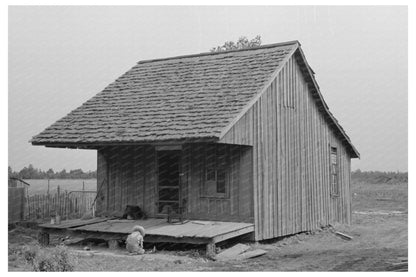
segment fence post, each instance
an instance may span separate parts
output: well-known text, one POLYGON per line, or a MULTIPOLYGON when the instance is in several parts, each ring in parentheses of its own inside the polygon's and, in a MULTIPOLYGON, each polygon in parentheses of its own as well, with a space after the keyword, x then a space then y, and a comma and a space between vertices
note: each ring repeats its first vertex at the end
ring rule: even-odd
POLYGON ((41 205, 41 216, 43 220, 45 217, 45 203, 44 199, 45 199, 44 195, 41 195, 40 199, 41 205))
POLYGON ((28 186, 26 186, 25 191, 25 213, 24 217, 25 215, 25 220, 28 220, 29 218, 29 199, 28 186))
POLYGON ((68 220, 68 206, 67 208, 68 204, 68 193, 66 189, 65 191, 65 219, 68 220))
POLYGON ((46 194, 45 196, 46 208, 46 213, 45 217, 49 222, 50 220, 51 209, 50 202, 50 195, 46 194))
POLYGON ((38 204, 39 201, 38 200, 38 195, 36 193, 35 197, 34 201, 35 199, 35 211, 36 219, 38 219, 38 212, 39 214, 38 209, 39 211, 38 204))
POLYGON ((85 204, 86 204, 85 201, 85 184, 83 180, 82 193, 82 204, 81 206, 82 210, 81 215, 82 217, 84 215, 86 211, 85 204))
POLYGON ((58 184, 57 189, 57 204, 56 215, 60 215, 60 187, 58 184))
POLYGON ((51 211, 50 204, 50 197, 49 192, 46 196, 47 208, 47 217, 50 221, 50 209, 51 211))
POLYGON ((93 202, 92 207, 92 216, 94 219, 95 215, 95 205, 93 202))

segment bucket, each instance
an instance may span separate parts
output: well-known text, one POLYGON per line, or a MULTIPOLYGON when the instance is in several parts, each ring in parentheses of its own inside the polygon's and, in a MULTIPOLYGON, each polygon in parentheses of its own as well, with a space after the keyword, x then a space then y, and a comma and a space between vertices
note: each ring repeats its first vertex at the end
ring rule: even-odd
POLYGON ((57 225, 61 224, 61 219, 60 215, 56 215, 55 220, 55 224, 57 225))

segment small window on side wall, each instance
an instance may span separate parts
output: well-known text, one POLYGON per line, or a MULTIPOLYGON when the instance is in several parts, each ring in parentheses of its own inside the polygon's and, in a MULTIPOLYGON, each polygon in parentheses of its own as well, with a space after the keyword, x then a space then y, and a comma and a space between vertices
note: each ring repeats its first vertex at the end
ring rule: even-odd
POLYGON ((227 159, 228 159, 226 146, 222 145, 211 145, 206 148, 205 163, 205 179, 203 183, 202 193, 201 196, 206 197, 220 198, 224 198, 228 197, 228 184, 226 166, 227 168, 227 159))
POLYGON ((216 190, 216 194, 217 193, 225 194, 226 192, 226 174, 225 170, 217 170, 216 190))
POLYGON ((335 147, 331 147, 330 150, 330 183, 331 185, 330 190, 331 196, 335 196, 333 197, 339 196, 339 191, 338 172, 338 157, 337 148, 335 147))

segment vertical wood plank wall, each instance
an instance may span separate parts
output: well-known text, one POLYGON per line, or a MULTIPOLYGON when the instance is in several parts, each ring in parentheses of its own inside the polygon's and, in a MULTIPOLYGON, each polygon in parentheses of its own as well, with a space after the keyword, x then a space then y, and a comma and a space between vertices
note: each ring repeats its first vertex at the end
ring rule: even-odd
POLYGON ((253 222, 252 170, 252 155, 251 147, 234 145, 226 145, 228 160, 226 168, 227 181, 229 192, 229 196, 225 198, 211 197, 207 197, 203 195, 202 190, 205 179, 205 167, 204 162, 206 153, 202 150, 207 146, 203 144, 185 144, 183 150, 184 156, 183 163, 183 167, 188 169, 183 177, 182 183, 185 191, 187 191, 186 196, 188 217, 197 219, 248 222, 253 222))
POLYGON ((97 171, 97 190, 99 190, 102 183, 104 184, 97 198, 97 215, 109 215, 114 212, 123 212, 126 205, 138 205, 143 208, 149 216, 154 216, 156 209, 155 203, 156 193, 156 160, 154 147, 148 145, 144 146, 134 146, 106 147, 98 150, 97 171))
MULTIPOLYGON (((227 174, 227 181, 229 185, 229 197, 225 198, 202 197, 201 190, 205 179, 204 156, 206 144, 184 144, 182 149, 181 170, 182 174, 181 179, 181 201, 185 198, 188 218, 197 219, 249 222, 253 222, 252 167, 252 148, 246 146, 226 145, 228 155, 227 174)), ((97 215, 109 215, 115 212, 122 212, 126 205, 138 205, 143 208, 149 216, 157 216, 157 175, 156 152, 155 147, 150 145, 137 146, 106 147, 98 150, 97 163, 97 191, 104 181, 104 184, 97 199, 97 215)))
POLYGON ((258 100, 223 137, 219 142, 235 144, 253 145, 253 167, 255 240, 261 240, 291 234, 316 228, 336 221, 349 223, 351 219, 350 174, 350 156, 340 139, 336 137, 324 116, 319 110, 304 78, 296 59, 293 55, 264 93, 258 100), (330 196, 330 146, 337 147, 338 153, 340 196, 335 197, 330 196))

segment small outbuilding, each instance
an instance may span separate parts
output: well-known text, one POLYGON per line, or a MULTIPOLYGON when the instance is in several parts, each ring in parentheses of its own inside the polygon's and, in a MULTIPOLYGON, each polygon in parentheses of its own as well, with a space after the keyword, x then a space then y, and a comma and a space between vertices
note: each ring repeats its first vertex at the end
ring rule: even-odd
POLYGON ((127 205, 139 205, 151 220, 165 217, 169 210, 181 215, 190 220, 249 223, 255 240, 263 240, 310 230, 336 222, 351 223, 350 161, 360 156, 346 133, 329 110, 321 94, 312 70, 308 64, 298 41, 293 41, 254 48, 141 61, 95 96, 33 138, 31 144, 52 147, 90 149, 97 150, 97 216, 108 216, 124 210, 127 205))

